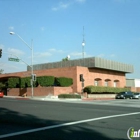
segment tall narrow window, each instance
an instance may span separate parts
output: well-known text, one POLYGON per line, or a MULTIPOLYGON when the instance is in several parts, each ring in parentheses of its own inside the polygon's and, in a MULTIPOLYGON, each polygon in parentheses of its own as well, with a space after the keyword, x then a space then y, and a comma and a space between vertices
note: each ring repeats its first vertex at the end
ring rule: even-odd
POLYGON ((119 87, 119 80, 114 80, 114 87, 119 87))
POLYGON ((101 86, 101 79, 100 78, 96 78, 95 80, 94 78, 94 86, 101 86))
POLYGON ((108 81, 105 81, 105 86, 108 86, 108 81))
POLYGON ((96 80, 94 80, 94 86, 98 86, 98 81, 96 80))
POLYGON ((109 79, 105 79, 104 84, 104 86, 111 86, 111 80, 109 79))
POLYGON ((114 87, 117 87, 117 82, 114 81, 114 87))

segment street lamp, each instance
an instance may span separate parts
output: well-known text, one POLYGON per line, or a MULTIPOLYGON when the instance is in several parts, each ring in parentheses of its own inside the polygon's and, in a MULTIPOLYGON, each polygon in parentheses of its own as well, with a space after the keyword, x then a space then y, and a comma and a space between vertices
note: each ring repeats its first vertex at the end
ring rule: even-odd
POLYGON ((31 87, 32 91, 32 98, 34 93, 33 88, 33 79, 34 81, 33 77, 34 79, 33 68, 33 46, 31 45, 30 47, 17 33, 13 32, 10 32, 10 35, 17 35, 18 38, 22 40, 22 43, 23 41, 25 45, 26 43, 26 45, 31 51, 31 85, 32 89, 31 87))

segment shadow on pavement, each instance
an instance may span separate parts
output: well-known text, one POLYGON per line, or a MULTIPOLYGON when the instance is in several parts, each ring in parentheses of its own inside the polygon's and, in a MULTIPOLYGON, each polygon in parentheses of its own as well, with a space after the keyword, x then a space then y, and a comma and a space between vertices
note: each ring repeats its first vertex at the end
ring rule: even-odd
MULTIPOLYGON (((5 140, 18 140, 16 139, 25 140, 31 140, 29 139, 38 140, 127 140, 122 138, 121 139, 113 138, 108 137, 101 133, 96 131, 92 128, 91 130, 90 127, 85 127, 82 125, 78 124, 78 125, 65 126, 51 129, 41 131, 25 134, 10 137, 2 138, 5 140)), ((55 125, 65 123, 67 122, 56 121, 50 120, 45 120, 38 118, 35 116, 27 114, 21 114, 21 113, 6 109, 7 108, 0 108, 0 135, 17 132, 27 130, 38 128, 55 125)), ((84 124, 87 126, 88 126, 88 124, 84 124)), ((66 121, 69 122, 71 121, 66 121)))

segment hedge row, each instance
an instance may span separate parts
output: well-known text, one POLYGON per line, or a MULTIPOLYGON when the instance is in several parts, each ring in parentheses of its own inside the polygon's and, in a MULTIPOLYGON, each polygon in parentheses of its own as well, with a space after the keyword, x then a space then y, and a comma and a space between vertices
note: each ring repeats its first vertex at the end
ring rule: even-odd
MULTIPOLYGON (((43 87, 54 86, 59 86, 64 87, 71 86, 73 83, 73 79, 71 78, 62 77, 56 78, 53 76, 39 76, 41 77, 37 77, 36 79, 37 80, 33 82, 34 87, 37 87, 39 85, 43 87)), ((31 87, 31 77, 26 77, 24 78, 9 78, 7 83, 8 88, 20 88, 18 87, 22 88, 31 87)))
POLYGON ((11 88, 15 88, 19 87, 23 88, 27 87, 31 87, 31 84, 30 77, 27 77, 23 78, 19 79, 21 78, 9 78, 8 81, 8 87, 11 88))
POLYGON ((93 86, 88 86, 84 88, 84 92, 87 92, 88 94, 101 93, 117 93, 125 91, 130 91, 130 89, 129 88, 125 88, 111 87, 107 87, 93 86))
POLYGON ((53 76, 39 76, 41 77, 37 77, 37 82, 36 80, 38 86, 39 85, 44 87, 49 86, 53 86, 55 81, 55 77, 53 76))
POLYGON ((73 79, 72 78, 60 77, 58 78, 56 78, 55 84, 58 86, 67 87, 73 84, 73 79))
POLYGON ((72 94, 62 94, 58 95, 58 98, 76 98, 81 99, 81 96, 80 95, 72 94))

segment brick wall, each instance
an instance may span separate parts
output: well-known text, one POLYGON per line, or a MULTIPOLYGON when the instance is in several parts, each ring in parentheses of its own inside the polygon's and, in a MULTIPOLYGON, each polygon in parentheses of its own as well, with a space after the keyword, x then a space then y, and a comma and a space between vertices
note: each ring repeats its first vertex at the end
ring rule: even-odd
MULTIPOLYGON (((72 93, 72 88, 70 87, 35 87, 37 88, 33 88, 33 92, 34 90, 33 95, 36 96, 46 96, 50 94, 55 96, 63 93, 69 94, 67 93, 72 93)), ((10 96, 20 96, 18 95, 22 96, 23 94, 27 94, 27 96, 32 96, 32 89, 30 88, 20 88, 22 89, 18 88, 12 88, 8 90, 7 95, 10 96)))
POLYGON ((129 87, 132 92, 140 92, 140 87, 129 87))
POLYGON ((82 87, 82 83, 80 81, 79 75, 82 74, 83 74, 84 80, 85 80, 84 82, 84 86, 93 85, 94 85, 94 80, 96 79, 100 79, 100 83, 99 83, 100 85, 98 86, 106 86, 104 85, 105 81, 105 80, 109 80, 109 85, 107 86, 113 87, 114 85, 114 81, 118 81, 118 83, 117 87, 125 87, 126 84, 125 79, 125 74, 120 72, 111 71, 107 70, 95 69, 90 69, 86 67, 77 67, 77 83, 76 81, 77 86, 77 90, 80 91, 81 91, 82 87))
MULTIPOLYGON (((108 86, 114 86, 114 81, 118 81, 117 86, 120 87, 124 87, 126 85, 125 80, 125 73, 118 72, 109 70, 100 69, 90 68, 90 69, 86 67, 77 66, 75 67, 69 67, 57 68, 41 70, 35 70, 34 73, 35 74, 38 76, 46 76, 44 75, 50 76, 61 77, 65 77, 72 78, 73 80, 73 85, 71 87, 73 91, 71 92, 76 92, 81 93, 82 89, 82 83, 80 81, 80 74, 83 74, 85 81, 83 86, 94 85, 94 80, 96 79, 100 79, 99 84, 101 86, 105 86, 105 80, 109 81, 108 82, 108 86)), ((31 75, 31 72, 29 71, 23 71, 25 72, 21 72, 6 74, 2 74, 1 73, 0 78, 19 77, 27 77, 31 75)), ((45 95, 45 90, 44 93, 45 95)))

